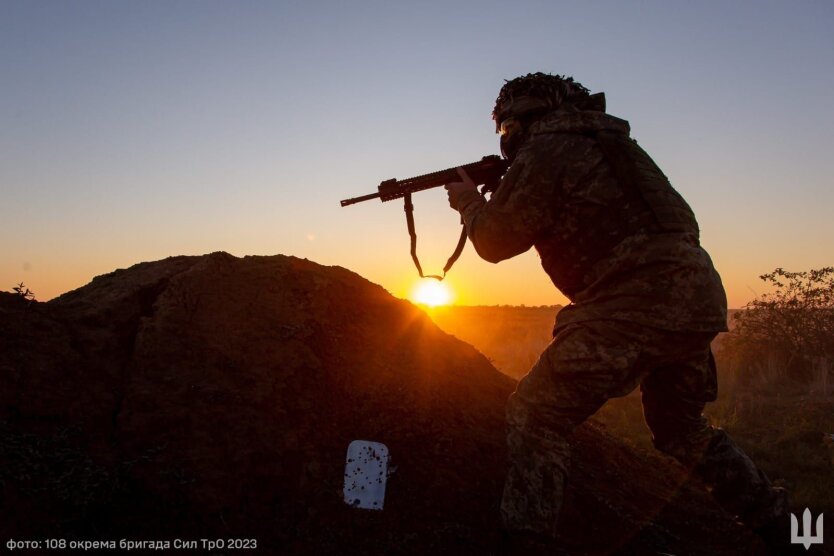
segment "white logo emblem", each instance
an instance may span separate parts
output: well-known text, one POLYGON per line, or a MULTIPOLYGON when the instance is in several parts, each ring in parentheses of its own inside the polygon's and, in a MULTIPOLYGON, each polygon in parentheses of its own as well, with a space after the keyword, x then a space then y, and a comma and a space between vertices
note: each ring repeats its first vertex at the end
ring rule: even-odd
POLYGON ((797 517, 791 512, 791 544, 802 544, 809 551, 811 544, 823 544, 823 514, 821 513, 816 520, 816 535, 813 535, 811 530, 812 520, 812 516, 810 511, 807 507, 803 514, 803 535, 799 535, 799 526, 797 517))

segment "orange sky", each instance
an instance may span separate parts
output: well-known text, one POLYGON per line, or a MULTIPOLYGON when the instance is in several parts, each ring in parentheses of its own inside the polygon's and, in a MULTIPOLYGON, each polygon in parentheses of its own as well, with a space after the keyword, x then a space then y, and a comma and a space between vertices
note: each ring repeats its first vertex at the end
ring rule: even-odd
MULTIPOLYGON (((351 269, 399 296, 408 296, 416 281, 401 203, 368 202, 342 209, 338 200, 373 192, 382 179, 403 178, 474 161, 499 151, 490 111, 503 80, 534 71, 572 75, 593 92, 605 91, 610 114, 629 120, 633 135, 651 155, 696 212, 705 245, 723 279, 731 307, 741 306, 762 290, 758 275, 780 267, 797 271, 834 265, 834 186, 834 111, 829 92, 834 89, 834 10, 829 3, 759 5, 655 2, 639 11, 624 3, 547 3, 522 1, 509 10, 501 5, 398 3, 373 5, 335 4, 324 10, 312 3, 219 4, 115 3, 8 3, 0 20, 0 73, 3 77, 3 101, 0 105, 0 288, 7 291, 23 280, 43 301, 89 282, 95 276, 143 261, 224 250, 237 256, 287 254, 351 269), (402 41, 402 22, 426 31, 402 41)), ((564 304, 541 269, 534 251, 496 265, 481 261, 469 245, 447 280, 458 304, 564 304)), ((427 273, 438 273, 455 246, 460 217, 448 208, 443 190, 433 190, 414 196, 421 261, 427 273)))

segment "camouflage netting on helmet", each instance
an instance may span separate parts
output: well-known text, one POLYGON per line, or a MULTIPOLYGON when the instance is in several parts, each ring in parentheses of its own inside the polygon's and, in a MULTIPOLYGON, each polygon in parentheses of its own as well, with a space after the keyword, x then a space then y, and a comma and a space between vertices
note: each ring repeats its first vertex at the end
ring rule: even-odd
POLYGON ((504 119, 510 115, 517 116, 538 112, 546 112, 557 108, 565 102, 581 105, 590 97, 588 89, 570 77, 559 75, 554 75, 537 72, 518 77, 514 79, 506 81, 499 93, 492 114, 497 126, 504 119))

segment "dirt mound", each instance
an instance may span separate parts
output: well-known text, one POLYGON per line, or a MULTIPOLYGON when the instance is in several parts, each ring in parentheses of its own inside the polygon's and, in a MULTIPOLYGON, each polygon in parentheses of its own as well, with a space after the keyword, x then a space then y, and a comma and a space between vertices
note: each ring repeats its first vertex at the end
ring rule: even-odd
MULTIPOLYGON (((498 507, 505 469, 503 410, 514 382, 497 371, 474 348, 439 330, 422 311, 347 270, 284 256, 235 258, 222 252, 200 257, 175 257, 114 272, 47 303, 30 303, 13 295, 0 295, 0 538, 133 539, 257 539, 260 554, 491 554, 499 538, 498 507), (386 443, 395 469, 389 478, 384 511, 355 510, 341 501, 345 451, 355 438, 386 443)), ((563 524, 563 539, 579 554, 756 554, 756 545, 668 460, 631 449, 589 424, 578 432, 563 524)))
POLYGON ((511 306, 447 306, 428 309, 428 313, 434 322, 443 330, 472 345, 488 357, 495 367, 508 376, 518 379, 526 374, 552 339, 552 331, 556 316, 562 306, 521 307, 511 306))

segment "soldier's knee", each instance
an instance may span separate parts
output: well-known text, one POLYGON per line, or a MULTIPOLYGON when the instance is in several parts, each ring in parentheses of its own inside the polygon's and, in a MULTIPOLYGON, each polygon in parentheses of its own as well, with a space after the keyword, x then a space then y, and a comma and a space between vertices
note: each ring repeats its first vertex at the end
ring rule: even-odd
POLYGON ((516 393, 508 399, 506 410, 506 422, 509 430, 514 430, 526 435, 539 436, 569 436, 587 417, 595 412, 599 405, 594 405, 543 403, 528 400, 516 393))
POLYGON ((720 430, 705 424, 704 426, 694 430, 666 431, 660 434, 653 434, 652 441, 655 448, 684 464, 695 464, 709 451, 709 447, 720 437, 720 430))

